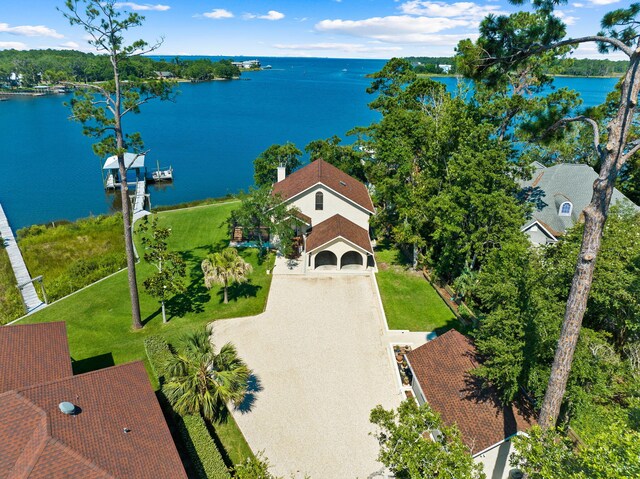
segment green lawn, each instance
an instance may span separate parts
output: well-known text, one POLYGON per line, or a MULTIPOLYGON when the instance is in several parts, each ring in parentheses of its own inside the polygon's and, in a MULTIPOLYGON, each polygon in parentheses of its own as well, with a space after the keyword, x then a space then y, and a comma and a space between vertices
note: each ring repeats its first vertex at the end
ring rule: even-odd
POLYGON ((459 323, 455 316, 428 281, 426 281, 420 272, 412 271, 407 262, 396 248, 377 248, 375 254, 378 267, 377 280, 389 328, 416 331, 435 331, 439 334, 454 327, 458 327, 459 323))
MULTIPOLYGON (((222 248, 229 242, 225 220, 240 202, 234 202, 159 213, 161 225, 171 228, 170 248, 181 253, 187 264, 187 291, 167 303, 168 324, 163 325, 158 302, 145 293, 141 282, 154 271, 154 266, 141 261, 137 268, 141 309, 144 327, 140 332, 131 329, 131 314, 126 270, 46 308, 21 322, 26 323, 57 321, 66 321, 71 355, 74 361, 74 372, 79 373, 133 360, 145 360, 149 369, 143 344, 144 337, 157 333, 171 343, 188 331, 203 327, 214 319, 253 315, 263 312, 272 278, 265 271, 271 267, 271 259, 261 262, 255 249, 241 251, 241 255, 254 266, 254 270, 248 283, 230 288, 230 302, 226 306, 222 302, 222 289, 218 288, 208 291, 204 286, 200 265, 201 261, 208 253, 222 248)), ((234 421, 220 426, 219 437, 234 460, 244 458, 250 451, 234 421)), ((138 251, 142 254, 141 245, 137 243, 138 251)))

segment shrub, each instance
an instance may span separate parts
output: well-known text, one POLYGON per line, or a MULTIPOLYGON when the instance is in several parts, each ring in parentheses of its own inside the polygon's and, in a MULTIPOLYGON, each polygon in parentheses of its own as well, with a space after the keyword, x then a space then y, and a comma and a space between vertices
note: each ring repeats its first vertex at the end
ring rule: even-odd
MULTIPOLYGON (((182 442, 198 476, 203 479, 230 479, 231 475, 225 464, 221 454, 212 438, 202 417, 198 416, 181 416, 174 411, 161 390, 160 395, 160 403, 172 416, 180 434, 182 442)), ((153 371, 161 386, 164 381, 166 360, 168 356, 172 354, 169 344, 160 336, 150 336, 144 339, 145 350, 153 371)))

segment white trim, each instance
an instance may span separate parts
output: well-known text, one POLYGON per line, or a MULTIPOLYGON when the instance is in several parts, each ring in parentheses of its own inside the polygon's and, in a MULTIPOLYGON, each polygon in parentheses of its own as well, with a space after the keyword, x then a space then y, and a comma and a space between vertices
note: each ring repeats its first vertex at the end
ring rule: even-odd
POLYGON ((571 216, 573 209, 573 204, 569 201, 564 201, 560 206, 558 210, 558 215, 561 216, 565 217, 566 216, 571 216), (565 205, 568 204, 569 206, 569 212, 567 213, 563 213, 562 210, 564 205, 565 205))
POLYGON ((365 254, 369 255, 373 255, 374 254, 369 251, 368 251, 360 246, 347 239, 340 235, 339 235, 311 250, 306 251, 306 253, 311 254, 321 248, 336 240, 337 239, 339 239, 351 245, 357 249, 358 249, 365 252, 365 254))
POLYGON ((476 458, 484 454, 485 454, 496 447, 497 447, 511 440, 513 437, 524 433, 520 431, 517 431, 517 432, 507 437, 493 445, 473 455, 472 454, 472 458, 476 458))
MULTIPOLYGON (((363 206, 325 184, 325 183, 318 181, 318 182, 305 189, 298 193, 284 200, 283 202, 286 203, 290 201, 293 201, 308 192, 312 189, 319 185, 321 185, 353 205, 362 210, 373 215, 375 214, 375 211, 372 211, 363 206)), ((367 193, 371 202, 370 196, 367 190, 367 193)))
POLYGON ((521 232, 526 232, 532 227, 537 225, 538 227, 542 229, 545 234, 550 237, 553 241, 557 242, 558 240, 556 236, 554 235, 537 220, 534 221, 534 222, 528 225, 521 228, 521 232))

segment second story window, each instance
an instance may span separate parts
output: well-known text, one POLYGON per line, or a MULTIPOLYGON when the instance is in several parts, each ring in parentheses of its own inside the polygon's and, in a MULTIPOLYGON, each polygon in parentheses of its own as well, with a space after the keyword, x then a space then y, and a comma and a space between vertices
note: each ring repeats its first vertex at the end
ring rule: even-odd
POLYGON ((315 196, 315 209, 318 210, 323 210, 323 193, 321 192, 317 192, 315 196))
POLYGON ((562 216, 570 216, 572 211, 572 204, 569 202, 563 202, 560 208, 559 215, 562 216))

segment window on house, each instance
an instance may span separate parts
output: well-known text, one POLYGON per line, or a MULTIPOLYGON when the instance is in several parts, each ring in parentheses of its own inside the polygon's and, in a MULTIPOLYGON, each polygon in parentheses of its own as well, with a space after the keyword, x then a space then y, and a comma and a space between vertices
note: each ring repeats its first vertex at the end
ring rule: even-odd
POLYGON ((323 193, 321 192, 317 192, 315 196, 315 209, 318 210, 323 210, 323 193))
POLYGON ((569 202, 564 202, 560 207, 559 215, 564 216, 570 216, 572 211, 572 204, 569 202))

